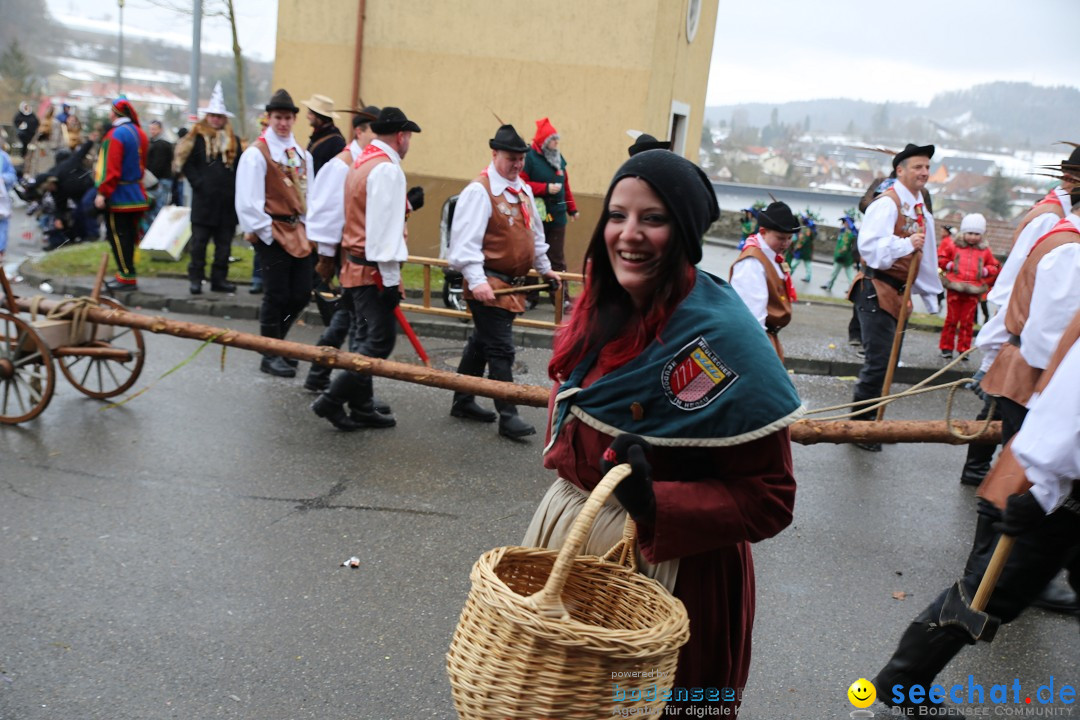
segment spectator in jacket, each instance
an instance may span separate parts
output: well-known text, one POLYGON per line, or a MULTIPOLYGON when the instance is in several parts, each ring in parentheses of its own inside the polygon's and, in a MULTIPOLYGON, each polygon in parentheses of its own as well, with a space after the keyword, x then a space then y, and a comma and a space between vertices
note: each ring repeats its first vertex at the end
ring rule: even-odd
POLYGON ((178 144, 172 166, 186 177, 192 188, 190 259, 188 270, 191 295, 201 294, 205 270, 206 250, 211 238, 215 244, 210 276, 211 292, 235 293, 236 285, 227 280, 230 250, 237 223, 234 201, 236 168, 240 154, 239 142, 233 131, 219 81, 215 87, 208 107, 200 109, 204 116, 178 144))
POLYGON ((149 123, 148 132, 150 142, 146 162, 147 170, 157 178, 158 183, 151 193, 153 202, 147 214, 147 223, 151 224, 161 208, 169 203, 172 195, 173 177, 172 167, 174 151, 174 145, 164 137, 162 123, 156 119, 149 123))
POLYGON ((960 353, 964 353, 971 347, 974 324, 979 298, 987 292, 1000 268, 999 264, 983 241, 986 225, 985 219, 980 213, 965 215, 962 221, 959 238, 953 243, 943 243, 938 255, 940 269, 944 272, 943 284, 947 292, 947 316, 942 330, 939 347, 943 358, 952 360, 954 347, 960 353))

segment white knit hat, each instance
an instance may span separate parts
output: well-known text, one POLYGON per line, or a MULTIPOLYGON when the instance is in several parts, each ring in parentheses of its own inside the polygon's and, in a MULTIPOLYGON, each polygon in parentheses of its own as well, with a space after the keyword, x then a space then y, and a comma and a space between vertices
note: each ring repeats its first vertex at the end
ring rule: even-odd
POLYGON ((229 117, 234 117, 233 113, 227 111, 224 100, 221 82, 218 81, 213 90, 208 107, 204 108, 199 108, 200 115, 213 114, 220 114, 229 117))
POLYGON ((965 216, 962 220, 960 230, 961 234, 971 232, 971 233, 984 234, 986 229, 986 221, 983 215, 979 213, 973 213, 965 216))

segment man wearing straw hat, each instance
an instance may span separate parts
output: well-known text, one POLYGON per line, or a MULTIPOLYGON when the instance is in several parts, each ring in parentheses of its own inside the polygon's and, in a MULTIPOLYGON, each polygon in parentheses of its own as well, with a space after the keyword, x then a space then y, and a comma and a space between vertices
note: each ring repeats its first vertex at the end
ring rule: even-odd
MULTIPOLYGON (((348 172, 344 188, 345 215, 341 243, 341 284, 344 290, 343 302, 351 305, 353 342, 349 348, 368 357, 388 358, 396 341, 396 309, 400 302, 401 264, 409 256, 406 241, 406 179, 400 165, 410 147, 412 134, 422 130, 397 107, 384 107, 370 126, 377 136, 365 147, 348 172)), ((348 370, 338 374, 325 392, 311 405, 313 412, 341 430, 350 431, 364 427, 387 428, 396 425, 395 417, 375 410, 371 376, 348 370)), ((325 277, 331 261, 323 257, 320 266, 325 277)))
POLYGON ((210 278, 212 292, 236 292, 236 285, 227 280, 231 245, 237 222, 234 203, 237 164, 240 156, 240 146, 229 120, 232 114, 226 110, 221 83, 214 87, 208 107, 199 109, 202 117, 178 143, 173 160, 173 169, 186 177, 192 188, 190 259, 188 274, 191 294, 201 294, 204 277, 207 244, 213 239, 214 249, 210 278))
MULTIPOLYGON (((261 333, 265 338, 282 339, 309 301, 313 282, 312 252, 306 234, 307 191, 312 163, 311 155, 300 148, 292 132, 298 110, 287 90, 278 89, 265 107, 269 121, 268 128, 241 156, 237 171, 235 206, 240 225, 247 241, 259 247, 264 293, 259 317, 261 333)), ((279 377, 295 377, 295 364, 277 355, 265 354, 260 365, 260 371, 279 377)))
MULTIPOLYGON (((448 259, 451 267, 462 272, 465 280, 464 295, 473 317, 474 330, 466 345, 457 371, 463 375, 482 376, 486 365, 491 379, 513 382, 512 368, 515 354, 512 332, 513 317, 525 311, 525 298, 511 288, 527 284, 527 273, 534 268, 556 288, 560 277, 553 271, 546 254, 548 248, 542 224, 529 187, 520 176, 529 146, 511 125, 502 125, 489 142, 493 158, 487 169, 463 190, 455 208, 448 259), (511 291, 496 296, 496 289, 511 291)), ((515 404, 496 399, 497 414, 478 406, 473 395, 456 392, 450 413, 455 417, 482 422, 499 421, 499 435, 515 439, 534 434, 535 428, 520 418, 515 404)))
POLYGON ((790 270, 783 255, 791 243, 792 235, 800 230, 799 222, 785 203, 777 201, 758 213, 759 232, 749 236, 741 253, 730 269, 730 284, 766 332, 781 361, 785 358, 779 339, 779 332, 790 323, 793 303, 796 297, 790 270), (751 257, 757 262, 743 262, 751 257))
MULTIPOLYGON (((929 178, 930 161, 935 149, 933 145, 919 146, 910 143, 891 160, 898 180, 868 206, 857 243, 863 264, 848 295, 858 313, 865 356, 853 394, 856 402, 880 397, 901 311, 910 266, 915 252, 923 251, 911 291, 921 296, 929 312, 936 313, 938 309, 937 295, 943 291, 937 272, 937 256, 933 218, 922 192, 929 178)), ((857 447, 874 452, 881 452, 881 443, 856 443, 857 447)), ((858 420, 873 420, 876 412, 868 411, 856 416, 858 420)))
POLYGON ((307 120, 312 129, 307 148, 313 159, 313 178, 317 176, 324 165, 346 149, 346 140, 335 124, 339 116, 333 110, 333 101, 328 96, 317 94, 302 103, 308 109, 307 120))

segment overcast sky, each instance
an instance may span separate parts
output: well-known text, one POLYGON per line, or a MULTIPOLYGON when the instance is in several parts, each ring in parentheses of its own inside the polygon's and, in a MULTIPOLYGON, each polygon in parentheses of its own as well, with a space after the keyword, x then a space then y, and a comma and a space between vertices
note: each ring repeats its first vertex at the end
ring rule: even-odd
MULTIPOLYGON (((905 0, 901 2, 866 0, 720 0, 706 104, 711 105, 845 97, 854 99, 928 102, 935 93, 1000 80, 1080 87, 1080 0, 990 0, 905 0)), ((273 59, 278 0, 235 0, 242 48, 247 55, 263 60, 273 59)), ((124 26, 190 39, 190 19, 160 8, 162 2, 190 7, 192 0, 125 0, 124 26)), ((89 3, 84 0, 46 0, 51 12, 97 20, 116 20, 116 0, 89 3)), ((204 19, 203 37, 208 49, 228 51, 231 42, 228 24, 221 18, 204 19)))
POLYGON ((887 100, 927 103, 934 94, 998 80, 1031 82, 1036 84, 1080 86, 1080 1, 1076 0, 905 0, 901 2, 866 0, 720 0, 706 105, 748 102, 771 102, 841 97, 881 102, 887 100))

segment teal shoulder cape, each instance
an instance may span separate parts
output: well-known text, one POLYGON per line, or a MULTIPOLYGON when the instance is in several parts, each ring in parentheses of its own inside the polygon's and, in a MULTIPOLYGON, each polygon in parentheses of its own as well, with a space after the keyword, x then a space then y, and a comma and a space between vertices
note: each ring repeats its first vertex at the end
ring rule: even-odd
POLYGON ((551 446, 571 416, 610 436, 631 432, 645 437, 651 444, 663 446, 732 446, 758 439, 790 425, 805 413, 794 385, 763 330, 728 283, 698 270, 694 287, 672 315, 658 338, 653 340, 637 358, 596 380, 587 388, 580 387, 583 379, 597 360, 595 351, 577 366, 558 391, 551 417, 551 446))

